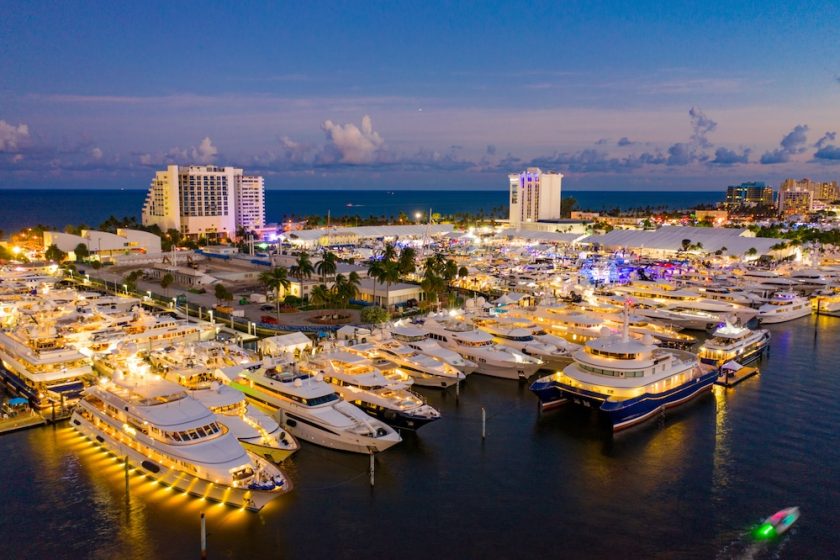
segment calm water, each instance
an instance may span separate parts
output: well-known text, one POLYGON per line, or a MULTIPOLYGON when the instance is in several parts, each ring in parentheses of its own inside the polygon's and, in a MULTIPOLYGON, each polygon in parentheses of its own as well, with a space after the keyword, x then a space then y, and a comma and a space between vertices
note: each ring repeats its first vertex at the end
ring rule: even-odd
POLYGON ((614 438, 601 434, 593 417, 580 410, 569 409, 538 415, 535 396, 516 382, 471 376, 457 404, 453 394, 425 393, 445 417, 377 458, 376 487, 371 491, 366 474, 368 458, 305 445, 288 466, 297 490, 255 515, 190 499, 134 476, 127 487, 119 463, 75 435, 69 427, 43 428, 0 437, 0 498, 5 512, 0 518, 0 538, 7 558, 188 558, 198 556, 200 510, 207 509, 210 558, 307 558, 336 557, 401 558, 607 558, 837 558, 840 536, 835 530, 840 509, 840 447, 837 440, 840 345, 840 319, 822 317, 816 339, 813 318, 773 326, 772 352, 761 365, 762 374, 728 391, 720 390, 668 415, 664 423, 639 427, 614 438), (767 515, 792 504, 801 506, 802 518, 783 540, 751 549, 744 534, 767 515), (480 407, 488 409, 487 441, 480 440, 480 407))
MULTIPOLYGON (((398 216, 401 211, 412 217, 418 212, 428 212, 429 208, 442 214, 484 211, 488 214, 501 206, 506 217, 508 196, 506 191, 364 191, 342 190, 269 190, 266 194, 266 215, 268 222, 276 222, 290 216, 326 215, 328 210, 335 216, 398 216)), ((38 224, 42 224, 61 229, 67 224, 85 224, 96 226, 112 215, 119 217, 134 216, 139 220, 146 192, 142 190, 38 190, 0 189, 0 228, 7 233, 38 224)), ((642 207, 688 208, 700 204, 716 203, 722 199, 721 192, 690 192, 568 191, 566 195, 575 197, 580 208, 598 210, 618 207, 623 209, 642 207)))

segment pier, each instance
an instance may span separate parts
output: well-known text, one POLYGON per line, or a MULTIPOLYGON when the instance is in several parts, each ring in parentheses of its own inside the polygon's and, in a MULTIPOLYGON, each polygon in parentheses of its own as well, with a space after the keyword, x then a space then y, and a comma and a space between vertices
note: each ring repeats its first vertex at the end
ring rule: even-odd
POLYGON ((715 382, 715 385, 721 386, 727 388, 731 388, 747 379, 760 373, 759 369, 756 367, 745 366, 738 370, 721 370, 718 378, 715 382))
POLYGON ((46 419, 37 413, 31 411, 26 413, 22 413, 12 417, 0 419, 0 434, 10 433, 26 429, 44 425, 47 423, 46 419))

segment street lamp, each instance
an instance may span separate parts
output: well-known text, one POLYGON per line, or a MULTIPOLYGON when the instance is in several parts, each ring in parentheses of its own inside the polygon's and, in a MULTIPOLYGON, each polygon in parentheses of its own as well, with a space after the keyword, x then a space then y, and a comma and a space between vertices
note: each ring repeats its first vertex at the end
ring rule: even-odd
POLYGON ((211 324, 215 324, 214 318, 213 315, 214 311, 211 309, 207 311, 209 312, 208 313, 211 324))
POLYGON ((147 296, 150 301, 152 298, 152 293, 149 289, 149 291, 147 291, 147 296))
POLYGON ((128 288, 127 284, 123 284, 123 287, 126 295, 128 295, 128 288))

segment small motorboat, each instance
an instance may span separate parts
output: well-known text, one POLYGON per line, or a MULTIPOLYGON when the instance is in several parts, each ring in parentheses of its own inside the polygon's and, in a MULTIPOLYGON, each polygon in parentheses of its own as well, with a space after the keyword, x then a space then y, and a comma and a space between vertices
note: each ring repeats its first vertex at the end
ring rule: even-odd
POLYGON ((769 539, 783 534, 796 522, 800 515, 799 507, 791 507, 779 511, 767 518, 758 528, 756 533, 759 539, 769 539))

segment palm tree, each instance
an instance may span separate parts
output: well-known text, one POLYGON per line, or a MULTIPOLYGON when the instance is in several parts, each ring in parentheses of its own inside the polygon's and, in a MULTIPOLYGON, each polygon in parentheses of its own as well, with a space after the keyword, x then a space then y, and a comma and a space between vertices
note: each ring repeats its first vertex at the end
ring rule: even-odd
POLYGON ((275 290, 276 311, 279 319, 280 296, 282 291, 283 294, 290 289, 291 283, 288 277, 288 270, 284 267, 277 267, 269 271, 262 272, 259 277, 260 283, 264 285, 267 290, 275 290))
POLYGON ((384 248, 382 255, 382 260, 387 261, 392 261, 396 259, 397 255, 395 246, 391 243, 387 243, 384 248))
POLYGON ((383 262, 376 259, 372 259, 368 264, 367 270, 369 278, 373 279, 373 303, 376 304, 376 286, 377 282, 381 282, 381 276, 383 269, 383 262))
POLYGON ((332 298, 329 290, 325 284, 320 284, 312 288, 310 295, 310 300, 313 304, 318 305, 325 305, 329 304, 332 298))
POLYGON ((297 259, 296 264, 290 268, 292 275, 301 280, 305 277, 310 279, 315 270, 310 259, 308 253, 302 252, 297 259))
POLYGON ((397 282, 400 278, 399 263, 392 261, 387 261, 382 263, 382 271, 380 274, 379 281, 386 283, 386 309, 390 309, 389 298, 391 284, 397 282))
POLYGON ((315 267, 317 272, 321 277, 322 283, 326 283, 326 277, 335 274, 337 267, 337 256, 333 253, 328 251, 323 254, 322 258, 315 267))
POLYGON ((444 286, 444 281, 442 277, 438 275, 433 267, 427 266, 420 284, 427 297, 434 295, 435 307, 437 307, 439 300, 439 294, 442 290, 444 286))
POLYGON ((399 272, 403 275, 413 274, 416 270, 416 250, 411 247, 406 247, 401 251, 398 262, 399 272))

